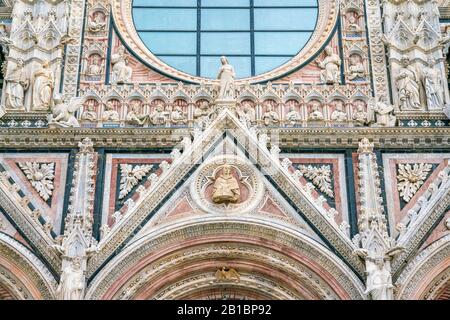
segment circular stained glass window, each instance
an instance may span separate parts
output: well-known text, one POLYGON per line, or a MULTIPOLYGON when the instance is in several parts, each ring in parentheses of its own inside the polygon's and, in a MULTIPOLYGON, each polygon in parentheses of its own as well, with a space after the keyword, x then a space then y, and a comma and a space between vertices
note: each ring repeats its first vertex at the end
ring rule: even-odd
POLYGON ((250 77, 270 71, 286 63, 304 47, 314 31, 318 16, 318 0, 133 0, 133 18, 137 32, 149 50, 165 63, 188 74, 208 78, 216 78, 220 65, 220 56, 225 55, 235 68, 238 78, 250 77))

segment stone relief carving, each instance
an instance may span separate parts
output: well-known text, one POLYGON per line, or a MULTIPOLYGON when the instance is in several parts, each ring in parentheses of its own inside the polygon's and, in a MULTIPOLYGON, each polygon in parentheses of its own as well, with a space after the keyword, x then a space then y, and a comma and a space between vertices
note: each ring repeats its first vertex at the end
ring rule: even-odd
POLYGON ((44 201, 49 200, 53 193, 54 188, 55 168, 55 163, 48 163, 26 162, 19 162, 18 164, 21 169, 22 170, 33 187, 44 201))
POLYGON ((49 115, 48 120, 49 126, 54 126, 66 128, 71 127, 80 127, 80 124, 75 116, 75 112, 78 111, 85 101, 84 97, 72 97, 68 103, 65 102, 61 95, 57 94, 53 100, 52 114, 49 115))
POLYGON ((330 47, 325 47, 325 58, 321 61, 316 61, 317 66, 322 70, 320 78, 322 83, 331 84, 340 83, 340 77, 341 59, 338 54, 333 53, 333 49, 330 47))
POLYGON ((85 277, 84 272, 81 265, 81 260, 78 258, 74 258, 62 271, 60 282, 56 292, 59 299, 64 300, 82 300, 84 296, 85 286, 85 277))
POLYGON ((100 11, 94 11, 88 18, 88 30, 91 32, 96 33, 102 31, 104 31, 106 27, 106 21, 104 13, 100 11))
POLYGON ((81 120, 91 121, 92 122, 96 121, 98 117, 97 114, 96 110, 95 101, 93 100, 91 100, 87 103, 86 110, 84 110, 81 116, 81 120))
POLYGON ((444 98, 443 93, 444 91, 443 86, 443 82, 441 76, 435 67, 437 63, 433 58, 429 58, 427 66, 422 69, 423 74, 423 78, 422 80, 425 91, 427 101, 427 105, 430 110, 439 110, 443 108, 444 104, 444 98))
POLYGON ((331 114, 331 117, 330 117, 332 121, 341 122, 343 122, 347 120, 347 112, 344 111, 344 104, 341 100, 337 100, 335 103, 335 108, 331 114))
POLYGON ((309 180, 322 192, 331 198, 334 198, 334 194, 333 189, 331 183, 332 183, 331 179, 332 175, 331 166, 329 165, 314 166, 312 165, 300 165, 298 168, 305 178, 309 180))
POLYGON ((440 16, 437 1, 415 1, 411 3, 404 1, 397 2, 393 1, 385 1, 383 5, 384 17, 384 33, 383 42, 387 45, 388 55, 392 65, 391 75, 395 89, 394 102, 399 105, 401 111, 420 110, 437 110, 442 111, 449 101, 449 95, 447 86, 441 85, 440 79, 444 78, 445 70, 442 43, 445 39, 441 31, 439 16, 440 16))
POLYGON ((424 183, 428 175, 432 168, 432 164, 420 163, 416 163, 412 164, 408 163, 406 164, 399 164, 398 167, 397 178, 398 182, 397 186, 401 196, 407 204, 417 192, 424 183))
POLYGON ((216 280, 221 281, 234 281, 239 282, 240 280, 240 274, 233 268, 231 268, 226 266, 217 270, 215 274, 216 280))
POLYGON ((348 69, 348 79, 352 81, 354 80, 361 79, 365 79, 366 75, 366 69, 363 63, 363 59, 360 55, 355 53, 356 54, 352 54, 349 58, 349 63, 350 65, 348 69))
POLYGON ((237 180, 233 175, 233 169, 228 165, 224 165, 222 168, 222 173, 219 174, 217 178, 214 178, 214 181, 212 195, 212 201, 217 204, 228 203, 236 203, 239 201, 240 193, 240 188, 239 184, 237 180))
POLYGON ((5 105, 6 109, 20 110, 24 109, 24 102, 25 92, 29 86, 29 80, 25 78, 24 67, 24 63, 22 59, 18 59, 15 64, 15 67, 10 69, 10 71, 6 74, 5 79, 6 83, 5 92, 5 105))
POLYGON ((4 55, 8 55, 9 51, 9 46, 13 44, 14 42, 9 38, 10 36, 7 31, 6 29, 6 25, 4 23, 0 23, 0 46, 2 51, 4 55))
POLYGON ((321 110, 321 105, 319 101, 313 101, 311 104, 311 111, 308 117, 309 120, 316 121, 323 121, 324 119, 324 115, 322 111, 321 110))
POLYGON ((280 122, 280 117, 278 113, 274 110, 274 106, 272 105, 271 101, 267 101, 265 105, 266 110, 263 115, 262 119, 265 126, 271 126, 278 125, 280 122))
POLYGON ((140 102, 136 100, 131 103, 131 107, 129 111, 126 116, 126 120, 129 124, 136 125, 142 125, 146 122, 147 118, 147 116, 141 113, 140 112, 140 102))
POLYGON ((112 75, 112 83, 122 84, 131 82, 131 79, 133 71, 132 68, 128 64, 129 58, 125 51, 124 47, 120 47, 117 52, 111 55, 112 75))
POLYGON ((420 91, 419 80, 418 75, 416 69, 412 65, 408 57, 402 57, 402 58, 400 67, 396 70, 395 82, 398 92, 400 107, 401 111, 410 110, 416 110, 422 108, 420 100, 420 91))
POLYGON ((121 119, 120 118, 118 111, 115 109, 114 102, 111 100, 107 102, 105 106, 105 111, 103 112, 102 119, 103 121, 112 122, 117 122, 121 119))
POLYGON ((365 126, 367 123, 368 119, 368 115, 366 111, 365 112, 365 107, 364 103, 359 102, 357 105, 356 110, 353 115, 353 120, 355 121, 355 125, 358 126, 365 126))
POLYGON ((32 102, 32 110, 49 110, 52 106, 54 89, 55 87, 55 80, 53 71, 50 68, 48 61, 44 61, 41 65, 33 74, 31 78, 32 102))
POLYGON ((394 115, 394 106, 388 105, 385 101, 381 100, 377 100, 374 98, 369 101, 367 116, 368 122, 371 126, 376 127, 395 127, 397 119, 394 115))
POLYGON ((154 165, 136 165, 134 166, 130 164, 120 164, 120 185, 119 189, 120 191, 119 196, 119 200, 125 198, 138 183, 150 172, 154 165))

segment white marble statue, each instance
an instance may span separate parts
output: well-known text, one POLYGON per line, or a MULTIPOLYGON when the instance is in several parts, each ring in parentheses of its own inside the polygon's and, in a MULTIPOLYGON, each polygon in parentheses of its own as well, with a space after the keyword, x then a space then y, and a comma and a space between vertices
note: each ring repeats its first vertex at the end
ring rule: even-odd
POLYGON ((265 126, 270 126, 279 124, 280 120, 280 118, 277 112, 275 111, 274 110, 273 106, 269 103, 267 103, 266 106, 266 111, 263 115, 262 119, 264 123, 265 126))
POLYGON ((395 127, 396 123, 396 118, 393 113, 394 113, 394 106, 387 104, 385 100, 381 99, 377 101, 373 98, 369 101, 367 116, 368 122, 371 126, 376 127, 395 127))
POLYGON ((389 266, 383 259, 377 259, 375 262, 370 259, 366 259, 366 267, 367 279, 366 290, 365 294, 368 294, 372 300, 393 300, 393 289, 392 278, 389 266))
POLYGON ((222 65, 219 71, 218 78, 220 81, 220 89, 218 99, 221 100, 233 100, 235 97, 235 88, 234 84, 236 75, 233 66, 229 64, 228 59, 224 55, 221 59, 221 63, 222 65))
POLYGON ((61 95, 57 94, 54 98, 54 105, 52 108, 52 113, 53 114, 49 115, 48 121, 49 125, 53 125, 66 128, 71 127, 80 127, 79 123, 74 114, 81 107, 84 102, 85 98, 83 97, 75 97, 70 100, 69 103, 65 102, 61 95))
POLYGON ((29 85, 28 79, 25 79, 24 68, 24 63, 22 59, 18 59, 14 67, 6 74, 5 79, 6 83, 5 92, 5 107, 8 109, 24 109, 24 98, 25 90, 27 90, 29 85))
POLYGON ((196 125, 202 128, 205 128, 212 120, 213 114, 214 112, 207 101, 203 101, 195 108, 193 117, 196 125))
POLYGON ((40 67, 33 73, 31 77, 32 99, 32 110, 48 110, 52 105, 52 100, 54 89, 55 83, 54 74, 51 69, 48 61, 44 61, 40 67))
POLYGON ((290 125, 294 125, 298 124, 299 121, 301 121, 301 116, 299 112, 297 111, 296 107, 292 105, 290 108, 290 109, 286 116, 286 119, 290 125))
POLYGON ((316 61, 317 66, 322 69, 320 77, 322 83, 331 84, 339 83, 340 75, 341 60, 339 55, 333 53, 332 47, 326 47, 325 50, 326 58, 321 61, 316 61))
POLYGON ((237 112, 240 120, 243 123, 248 127, 251 127, 252 125, 256 120, 256 114, 254 109, 250 103, 248 102, 244 102, 238 110, 237 112))
POLYGON ((105 20, 102 13, 100 12, 94 12, 92 16, 89 17, 88 24, 88 29, 89 31, 94 33, 102 31, 104 31, 106 26, 105 20))
POLYGON ((365 126, 367 123, 367 113, 364 109, 365 105, 361 103, 357 105, 356 110, 356 111, 353 115, 353 120, 355 121, 355 125, 358 126, 365 126))
POLYGON ((57 295, 60 300, 81 300, 84 298, 85 286, 85 276, 81 266, 81 261, 75 257, 72 262, 65 267, 62 273, 61 277, 60 282, 57 289, 57 295))
POLYGON ((423 69, 423 79, 422 79, 425 90, 427 101, 427 105, 429 110, 443 109, 442 108, 444 104, 443 99, 443 89, 442 80, 440 76, 438 71, 434 68, 436 64, 435 60, 431 58, 428 62, 428 66, 423 69))
POLYGON ((95 110, 95 104, 94 100, 90 100, 87 105, 87 107, 84 111, 81 116, 81 119, 84 120, 93 122, 97 120, 97 114, 95 110))
POLYGON ((349 80, 354 80, 362 78, 366 77, 365 76, 365 69, 364 65, 362 61, 362 57, 356 54, 352 54, 349 59, 350 65, 348 71, 348 76, 349 80))
POLYGON ((165 125, 168 119, 170 114, 166 111, 165 112, 163 104, 159 103, 158 103, 155 108, 154 110, 149 116, 151 124, 161 126, 161 125, 165 125))
POLYGON ((120 47, 117 52, 111 56, 112 72, 112 83, 122 84, 131 82, 132 72, 132 68, 128 64, 128 56, 125 52, 125 49, 122 47, 120 47))
POLYGON ((143 125, 148 117, 146 115, 140 114, 139 109, 140 105, 138 101, 134 101, 131 105, 131 107, 126 116, 126 122, 133 125, 143 125))
POLYGON ((320 105, 318 102, 314 102, 312 105, 312 109, 308 117, 309 120, 316 121, 322 121, 324 120, 324 116, 321 110, 320 109, 320 105))
POLYGON ((0 24, 0 47, 4 55, 8 55, 9 51, 9 46, 13 44, 14 43, 10 38, 7 32, 5 24, 1 23, 0 24))
POLYGON ((343 122, 347 120, 347 114, 344 110, 344 104, 342 101, 338 100, 335 104, 335 110, 332 112, 331 117, 330 117, 332 121, 339 122, 343 122))
POLYGON ((182 125, 187 123, 187 118, 185 114, 180 106, 175 106, 175 108, 171 111, 170 116, 171 123, 175 125, 182 125))
POLYGON ((112 101, 108 101, 106 104, 105 111, 103 112, 102 119, 103 121, 116 122, 120 121, 120 117, 118 112, 115 110, 114 105, 112 101))
POLYGON ((100 61, 100 57, 96 55, 94 55, 91 62, 88 67, 88 75, 96 76, 101 74, 102 70, 100 61))
POLYGON ((421 109, 420 96, 420 92, 419 81, 417 73, 415 69, 412 65, 408 57, 403 57, 401 60, 401 64, 396 73, 395 79, 395 83, 398 90, 400 105, 401 110, 408 110, 421 109))

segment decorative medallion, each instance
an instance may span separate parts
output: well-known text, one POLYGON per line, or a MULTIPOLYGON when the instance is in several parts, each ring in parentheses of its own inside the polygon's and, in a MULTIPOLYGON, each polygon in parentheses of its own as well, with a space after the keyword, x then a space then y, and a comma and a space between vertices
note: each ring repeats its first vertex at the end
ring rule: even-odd
POLYGON ((398 181, 398 190, 400 193, 400 195, 407 204, 410 201, 424 183, 429 174, 432 169, 432 165, 424 163, 417 163, 413 164, 398 164, 398 173, 397 177, 398 181))
POLYGON ((208 161, 201 166, 191 186, 191 194, 196 203, 205 211, 209 213, 244 213, 253 210, 258 203, 262 200, 264 192, 263 184, 254 168, 246 160, 236 156, 230 155, 223 155, 214 158, 208 161))

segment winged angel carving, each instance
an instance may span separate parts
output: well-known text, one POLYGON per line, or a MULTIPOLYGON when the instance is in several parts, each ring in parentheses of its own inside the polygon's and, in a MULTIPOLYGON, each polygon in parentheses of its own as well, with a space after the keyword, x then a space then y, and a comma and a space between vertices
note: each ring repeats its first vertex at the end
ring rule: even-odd
POLYGON ((54 105, 52 109, 52 114, 48 116, 48 121, 49 125, 54 125, 60 127, 66 128, 71 127, 80 127, 79 123, 75 116, 75 112, 81 107, 85 100, 85 97, 72 97, 69 103, 65 103, 64 99, 60 96, 56 96, 54 99, 54 105))

